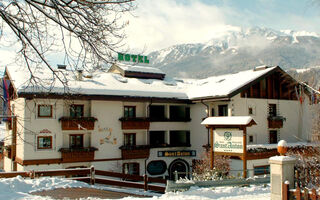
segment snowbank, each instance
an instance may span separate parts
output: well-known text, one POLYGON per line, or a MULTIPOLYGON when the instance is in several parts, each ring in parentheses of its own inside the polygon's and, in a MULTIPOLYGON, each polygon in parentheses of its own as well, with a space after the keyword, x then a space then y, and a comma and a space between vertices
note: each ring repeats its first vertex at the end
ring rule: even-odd
POLYGON ((29 179, 25 179, 20 176, 17 177, 13 178, 1 178, 0 181, 0 199, 4 199, 8 200, 13 199, 49 199, 47 198, 34 196, 29 194, 31 192, 46 190, 49 190, 59 188, 82 187, 92 187, 86 183, 81 182, 77 181, 58 178, 49 178, 29 179))
MULTIPOLYGON (((198 199, 205 200, 243 200, 270 200, 270 187, 258 186, 251 186, 249 187, 225 187, 207 188, 203 188, 193 187, 189 190, 184 192, 170 192, 163 195, 159 197, 145 198, 143 200, 200 200, 198 199)), ((131 197, 127 197, 122 200, 134 200, 137 198, 131 197)))
MULTIPOLYGON (((60 188, 83 187, 90 187, 100 189, 106 189, 120 192, 135 193, 134 189, 129 189, 106 187, 99 185, 92 186, 85 183, 80 182, 66 179, 56 178, 47 178, 47 177, 36 179, 24 179, 20 176, 14 178, 0 179, 0 199, 10 200, 13 199, 29 199, 27 200, 36 199, 42 200, 45 199, 50 199, 47 197, 35 196, 28 193, 32 192, 60 188)), ((243 199, 245 200, 266 199, 270 199, 270 186, 251 186, 249 187, 227 187, 207 188, 203 188, 193 187, 189 190, 184 192, 171 192, 161 195, 154 195, 148 191, 143 194, 148 195, 154 197, 144 198, 142 199, 147 200, 157 200, 155 199, 164 200, 196 200, 200 199, 204 200, 215 199, 222 200, 226 199, 233 200, 231 199, 239 200, 243 199)), ((139 200, 142 198, 134 197, 127 197, 123 200, 139 200)), ((98 198, 87 197, 87 199, 93 200, 98 198)), ((141 194, 142 192, 138 192, 141 194)))

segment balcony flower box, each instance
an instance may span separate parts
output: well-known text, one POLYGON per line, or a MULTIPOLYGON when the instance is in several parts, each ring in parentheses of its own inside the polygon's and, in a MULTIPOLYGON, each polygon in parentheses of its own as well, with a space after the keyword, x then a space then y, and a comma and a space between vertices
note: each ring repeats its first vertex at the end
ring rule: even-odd
POLYGON ((149 118, 145 118, 143 117, 139 118, 135 117, 137 118, 122 118, 118 119, 120 120, 122 124, 122 128, 123 130, 128 129, 149 129, 150 125, 150 122, 149 118))
POLYGON ((120 147, 122 155, 122 159, 145 159, 149 157, 150 151, 150 147, 147 145, 138 145, 134 146, 122 146, 120 147))
POLYGON ((94 160, 94 152, 99 149, 93 147, 90 147, 86 148, 62 148, 58 150, 61 152, 62 160, 64 162, 89 162, 94 160))
POLYGON ((58 120, 61 121, 61 126, 62 130, 94 130, 94 124, 97 119, 93 117, 81 117, 77 118, 67 117, 62 117, 58 120))
POLYGON ((268 128, 282 128, 283 126, 283 121, 285 121, 285 118, 281 116, 269 116, 268 119, 268 128))

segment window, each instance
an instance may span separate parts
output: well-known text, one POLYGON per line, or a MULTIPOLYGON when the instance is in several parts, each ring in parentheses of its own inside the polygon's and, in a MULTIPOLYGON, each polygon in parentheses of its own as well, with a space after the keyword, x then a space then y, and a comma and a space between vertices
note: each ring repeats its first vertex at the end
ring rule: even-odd
POLYGON ((166 162, 165 162, 162 160, 155 160, 157 161, 152 161, 148 163, 147 168, 148 173, 151 175, 160 175, 166 172, 167 168, 166 162))
POLYGON ((38 117, 52 117, 52 105, 38 105, 38 117))
POLYGON ((253 135, 250 135, 249 138, 249 143, 253 143, 254 141, 254 139, 253 135))
POLYGON ((70 148, 83 148, 83 134, 72 134, 71 136, 70 134, 69 140, 69 144, 70 148))
POLYGON ((74 105, 76 104, 70 106, 70 117, 75 117, 73 118, 82 117, 84 116, 84 105, 74 105))
POLYGON ((155 120, 164 120, 165 118, 165 106, 161 105, 153 105, 149 107, 149 113, 150 119, 155 120))
POLYGON ((253 108, 251 107, 248 108, 248 113, 249 115, 253 115, 253 108))
POLYGON ((269 143, 272 144, 276 144, 278 142, 277 131, 276 130, 273 130, 269 131, 269 143))
POLYGON ((170 120, 181 120, 185 121, 186 120, 190 120, 190 108, 185 106, 170 106, 170 120))
POLYGON ((150 146, 156 147, 161 146, 165 146, 165 131, 151 131, 149 132, 150 140, 150 146))
POLYGON ((139 175, 139 163, 124 163, 123 166, 123 173, 126 174, 135 175, 139 175))
POLYGON ((190 146, 190 131, 170 131, 170 146, 190 146))
POLYGON ((264 165, 266 166, 255 166, 254 169, 254 175, 259 175, 270 174, 270 166, 268 165, 264 165))
POLYGON ((221 116, 228 116, 228 105, 219 105, 218 108, 218 115, 221 116))
POLYGON ((276 104, 269 104, 269 116, 272 117, 277 116, 277 111, 276 104))
POLYGON ((136 134, 134 133, 125 133, 124 136, 124 146, 135 146, 136 144, 136 134))
POLYGON ((124 117, 127 118, 135 118, 136 116, 136 107, 134 106, 124 106, 124 117))
POLYGON ((37 149, 52 149, 52 136, 38 136, 37 139, 37 149))
POLYGON ((213 108, 211 108, 211 116, 215 116, 215 109, 213 108))

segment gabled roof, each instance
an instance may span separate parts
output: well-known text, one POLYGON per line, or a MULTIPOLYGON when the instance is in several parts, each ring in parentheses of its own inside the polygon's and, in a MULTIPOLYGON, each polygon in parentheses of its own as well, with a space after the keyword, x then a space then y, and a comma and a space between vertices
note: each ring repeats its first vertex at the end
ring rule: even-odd
POLYGON ((229 98, 241 92, 241 89, 247 86, 251 83, 270 74, 280 67, 276 66, 270 67, 265 66, 260 68, 257 70, 249 70, 243 71, 233 74, 229 74, 218 76, 211 77, 197 81, 194 85, 190 87, 187 93, 189 98, 193 100, 215 98, 222 98, 227 97, 229 98))

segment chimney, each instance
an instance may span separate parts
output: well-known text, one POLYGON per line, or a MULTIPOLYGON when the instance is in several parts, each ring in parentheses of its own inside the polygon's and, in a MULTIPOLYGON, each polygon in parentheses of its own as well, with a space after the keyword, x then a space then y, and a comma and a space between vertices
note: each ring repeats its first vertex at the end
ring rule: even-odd
POLYGON ((269 68, 269 66, 263 65, 259 66, 254 67, 253 71, 257 71, 264 70, 268 68, 269 68))
POLYGON ((59 64, 57 65, 58 69, 61 69, 66 70, 66 65, 59 64))
POLYGON ((81 81, 82 81, 83 77, 83 70, 78 69, 77 71, 76 80, 81 81))

